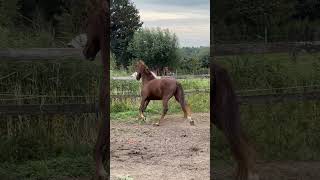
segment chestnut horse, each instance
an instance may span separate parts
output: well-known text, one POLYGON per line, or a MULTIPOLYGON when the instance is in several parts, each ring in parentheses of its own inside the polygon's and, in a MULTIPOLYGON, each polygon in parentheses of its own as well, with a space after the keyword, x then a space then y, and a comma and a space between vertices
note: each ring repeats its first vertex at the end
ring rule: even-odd
POLYGON ((110 80, 109 81, 110 73, 109 69, 110 65, 110 56, 109 52, 110 46, 110 11, 109 7, 110 3, 110 0, 90 0, 88 11, 87 37, 87 41, 84 50, 83 48, 83 53, 86 58, 90 60, 94 60, 98 52, 101 50, 101 55, 103 67, 103 78, 101 83, 100 96, 100 110, 102 114, 102 123, 99 130, 98 137, 96 142, 94 151, 95 167, 95 174, 94 179, 109 179, 110 170, 109 165, 110 153, 110 148, 109 144, 110 138, 110 103, 110 98, 109 94, 110 80), (107 166, 105 171, 104 164, 106 162, 107 166))
POLYGON ((191 117, 191 111, 189 106, 185 100, 183 88, 179 82, 172 78, 168 78, 158 79, 156 78, 154 73, 151 72, 144 62, 140 60, 136 65, 136 70, 137 74, 136 79, 138 80, 142 79, 141 98, 141 102, 139 110, 140 110, 140 118, 145 119, 144 112, 149 104, 150 100, 162 100, 163 106, 163 111, 161 117, 155 125, 159 126, 161 121, 163 120, 168 110, 168 101, 174 96, 176 100, 181 106, 184 113, 184 117, 188 119, 191 125, 194 125, 194 122, 191 117))
POLYGON ((237 163, 237 170, 236 174, 237 180, 246 180, 250 178, 257 178, 257 175, 253 176, 250 174, 254 164, 254 157, 255 153, 254 149, 250 146, 241 128, 240 121, 239 104, 238 106, 237 98, 232 85, 231 80, 226 70, 215 63, 211 63, 210 73, 211 79, 210 84, 211 94, 210 98, 211 104, 210 109, 211 113, 210 120, 214 125, 224 133, 226 137, 229 142, 233 156, 237 163))

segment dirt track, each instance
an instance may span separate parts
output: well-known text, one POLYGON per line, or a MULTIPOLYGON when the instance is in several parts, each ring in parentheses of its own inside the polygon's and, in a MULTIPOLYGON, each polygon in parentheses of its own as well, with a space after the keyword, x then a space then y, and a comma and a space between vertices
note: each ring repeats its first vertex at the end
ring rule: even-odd
MULTIPOLYGON (((202 114, 198 113, 193 115, 196 126, 192 126, 179 115, 169 115, 160 127, 155 127, 150 124, 142 125, 111 122, 111 180, 118 180, 128 175, 135 180, 192 180, 209 180, 209 145, 210 141, 209 134, 209 114, 202 114)), ((262 162, 258 163, 257 169, 261 180, 320 180, 320 161, 279 161, 277 162, 262 162)), ((229 165, 219 165, 215 164, 213 167, 214 177, 215 180, 234 180, 233 175, 235 168, 229 165)), ((87 180, 92 179, 89 177, 80 177, 76 178, 67 178, 64 180, 87 180)))
POLYGON ((210 129, 209 124, 209 114, 198 114, 193 114, 196 126, 190 126, 188 122, 182 118, 182 115, 168 115, 162 125, 157 128, 150 124, 142 125, 136 125, 121 123, 111 123, 111 179, 116 179, 128 175, 135 180, 174 180, 178 179, 181 180, 209 180, 209 148, 210 142, 209 133, 210 129))
MULTIPOLYGON (((202 114, 198 113, 193 116, 197 126, 192 126, 179 115, 169 115, 160 127, 155 127, 150 124, 143 125, 120 123, 111 123, 111 180, 117 180, 121 177, 128 175, 135 180, 174 180, 178 179, 185 180, 209 180, 209 146, 210 142, 209 133, 209 114, 202 114)), ((300 161, 284 161, 280 162, 262 162, 258 163, 257 168, 260 180, 320 180, 320 161, 314 161, 302 162, 300 161)), ((234 167, 229 165, 225 166, 213 166, 214 180, 233 180, 234 167)))

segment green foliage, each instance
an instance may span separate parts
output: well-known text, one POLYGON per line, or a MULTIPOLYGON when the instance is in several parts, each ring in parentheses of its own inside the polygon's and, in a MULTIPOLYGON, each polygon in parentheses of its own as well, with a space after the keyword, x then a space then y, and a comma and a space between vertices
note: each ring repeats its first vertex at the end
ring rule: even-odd
POLYGON ((214 41, 219 43, 222 42, 237 43, 241 42, 266 41, 296 41, 319 40, 319 11, 316 10, 319 5, 319 1, 303 1, 273 0, 267 1, 259 0, 255 1, 245 0, 240 1, 236 0, 230 0, 226 1, 217 1, 213 2, 214 12, 213 16, 214 30, 214 41), (305 21, 309 23, 300 23, 305 21), (296 26, 298 22, 300 26, 296 26), (313 35, 309 35, 311 31, 313 35), (314 24, 311 27, 310 23, 314 24))
POLYGON ((11 29, 4 27, 0 27, 0 48, 24 48, 28 47, 31 48, 42 48, 53 47, 55 46, 54 39, 53 35, 49 32, 45 30, 40 30, 36 32, 29 30, 22 31, 11 29))
MULTIPOLYGON (((7 30, 17 32, 19 35, 19 31, 25 32, 29 31, 33 34, 45 32, 51 36, 51 45, 56 46, 65 47, 68 42, 77 35, 85 31, 87 12, 87 0, 61 0, 41 1, 19 0, 12 0, 8 1, 0 0, 0 27, 4 26, 6 28, 11 27, 7 30)), ((112 51, 115 55, 117 61, 117 65, 127 66, 130 58, 131 58, 127 51, 128 43, 132 38, 135 31, 142 26, 140 19, 139 13, 134 4, 129 0, 118 0, 112 2, 111 12, 112 10, 111 25, 112 30, 111 39, 111 47, 112 51)), ((37 47, 33 39, 28 39, 31 44, 22 44, 26 47, 37 47)), ((9 47, 13 44, 7 43, 7 44, 1 43, 9 47)), ((9 42, 17 39, 7 38, 9 42)), ((37 46, 40 47, 48 47, 46 46, 37 46)))
POLYGON ((176 67, 179 59, 178 46, 178 40, 176 35, 169 32, 169 30, 162 30, 159 28, 155 29, 142 29, 136 32, 132 41, 129 45, 129 51, 135 59, 141 59, 145 61, 147 65, 153 68, 157 69, 161 69, 167 66, 170 67, 176 67))
POLYGON ((8 1, 4 0, 0 0, 0 27, 3 26, 5 27, 14 25, 16 18, 17 20, 19 9, 18 0, 12 0, 8 1))
POLYGON ((68 42, 77 35, 81 33, 85 30, 85 27, 86 23, 84 23, 84 19, 86 19, 87 15, 86 8, 87 10, 87 0, 72 0, 70 1, 64 1, 64 5, 60 13, 54 16, 54 20, 56 21, 55 30, 56 34, 56 39, 60 41, 61 42, 68 42))
POLYGON ((294 16, 294 17, 299 18, 305 19, 309 19, 313 21, 315 20, 319 20, 320 16, 319 8, 320 4, 320 2, 318 1, 310 0, 306 0, 304 1, 298 0, 295 6, 296 12, 294 16))
POLYGON ((133 37, 136 30, 137 30, 142 26, 142 22, 140 22, 140 17, 139 12, 132 1, 128 0, 112 0, 111 15, 111 49, 114 54, 116 58, 116 63, 119 68, 120 65, 126 68, 129 64, 129 60, 131 59, 131 55, 127 49, 129 44, 133 37))
POLYGON ((179 50, 182 57, 182 59, 180 61, 179 67, 180 71, 182 71, 186 73, 199 74, 197 73, 203 74, 207 74, 208 72, 209 66, 210 48, 208 47, 198 47, 200 48, 194 47, 183 47, 180 49, 179 50))

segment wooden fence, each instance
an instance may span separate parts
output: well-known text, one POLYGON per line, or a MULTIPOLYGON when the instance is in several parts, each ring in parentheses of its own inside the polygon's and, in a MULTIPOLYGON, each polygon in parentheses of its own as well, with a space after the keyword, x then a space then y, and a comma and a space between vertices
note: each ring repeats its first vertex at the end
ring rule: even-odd
MULTIPOLYGON (((41 105, 37 104, 37 105, 33 104, 23 105, 0 105, 0 115, 6 115, 39 114, 57 114, 80 113, 95 113, 99 111, 99 107, 98 104, 91 103, 93 104, 45 104, 41 105)), ((305 92, 285 93, 280 93, 256 95, 239 95, 238 97, 239 103, 244 105, 249 104, 258 104, 271 103, 288 102, 297 101, 316 100, 320 100, 320 90, 318 91, 305 92)), ((124 98, 138 98, 140 95, 112 95, 111 98, 115 98, 119 99, 124 98)), ((210 93, 210 90, 204 90, 202 91, 194 91, 186 92, 186 94, 205 93, 210 93)))
MULTIPOLYGON (((320 41, 316 41, 314 42, 292 42, 264 43, 230 44, 217 44, 213 45, 212 50, 212 55, 217 56, 233 55, 248 54, 276 53, 295 52, 301 51, 314 52, 320 52, 320 41)), ((0 49, 0 60, 6 59, 16 61, 33 61, 37 60, 42 61, 46 61, 75 60, 83 60, 85 59, 82 53, 82 49, 76 48, 41 48, 19 49, 12 49, 9 48, 5 49, 0 49)), ((98 53, 96 58, 100 58, 98 53)))
POLYGON ((316 41, 314 42, 288 42, 266 43, 258 43, 236 44, 219 44, 213 45, 212 50, 212 56, 222 56, 231 55, 252 54, 276 53, 288 53, 295 54, 302 51, 311 52, 309 53, 316 52, 320 52, 320 41, 316 41))
MULTIPOLYGON (((200 75, 186 75, 170 76, 160 76, 160 78, 174 77, 176 79, 209 79, 210 77, 210 75, 208 74, 202 74, 200 75)), ((122 77, 111 77, 112 80, 129 80, 136 81, 136 79, 135 78, 130 76, 128 77, 129 76, 126 76, 122 77)))
MULTIPOLYGON (((245 54, 278 53, 292 53, 294 54, 300 51, 315 52, 320 52, 320 42, 282 42, 278 43, 272 43, 264 44, 266 43, 244 44, 217 44, 212 47, 211 57, 215 56, 236 55, 245 54)), ((39 48, 33 48, 31 49, 0 49, 0 60, 21 61, 50 61, 73 60, 75 61, 84 60, 81 49, 67 48, 51 48, 47 49, 39 48)), ((97 104, 46 104, 42 105, 36 104, 38 105, 0 105, 0 115, 5 114, 44 114, 42 113, 51 114, 80 113, 93 113, 99 111, 97 104)), ((275 94, 253 95, 244 96, 244 95, 239 96, 239 103, 243 104, 276 102, 306 100, 316 100, 320 99, 320 91, 313 91, 311 92, 301 92, 297 93, 275 94)), ((114 98, 119 98, 119 94, 111 97, 114 98)), ((137 97, 137 95, 129 95, 129 97, 137 97)), ((209 91, 205 91, 204 93, 209 93, 209 91)), ((196 94, 201 92, 192 92, 196 94)), ((99 58, 98 54, 97 58, 99 58)))

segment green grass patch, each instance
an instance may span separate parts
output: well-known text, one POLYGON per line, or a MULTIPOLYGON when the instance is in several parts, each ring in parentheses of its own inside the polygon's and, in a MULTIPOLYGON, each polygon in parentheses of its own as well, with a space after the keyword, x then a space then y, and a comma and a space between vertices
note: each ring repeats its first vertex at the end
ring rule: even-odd
MULTIPOLYGON (((320 119, 319 102, 311 101, 305 102, 281 103, 276 104, 252 105, 241 106, 241 112, 242 114, 241 119, 243 128, 249 136, 257 150, 259 158, 267 160, 314 160, 320 158, 320 154, 318 150, 320 147, 320 143, 318 139, 320 135, 320 119)), ((214 138, 213 148, 215 159, 220 159, 229 160, 231 156, 229 149, 229 146, 221 132, 215 129, 214 132, 214 138)))
MULTIPOLYGON (((136 122, 135 119, 137 119, 139 114, 140 98, 139 98, 135 100, 130 99, 119 101, 112 101, 111 118, 112 120, 121 121, 126 122, 124 121, 136 122)), ((186 100, 190 105, 193 113, 194 112, 209 112, 209 93, 200 93, 198 94, 191 94, 186 96, 186 100)), ((162 101, 150 101, 145 113, 146 116, 155 115, 161 115, 163 108, 162 101)), ((168 114, 175 114, 179 113, 183 114, 183 112, 179 103, 177 103, 174 97, 172 97, 169 102, 169 107, 168 114)))
POLYGON ((56 157, 52 159, 44 160, 28 161, 21 163, 16 164, 4 163, 0 163, 0 175, 1 179, 16 180, 14 179, 37 180, 45 180, 49 179, 54 180, 58 180, 64 177, 78 177, 91 176, 94 171, 94 167, 93 160, 91 156, 87 155, 87 156, 63 157, 56 157))

